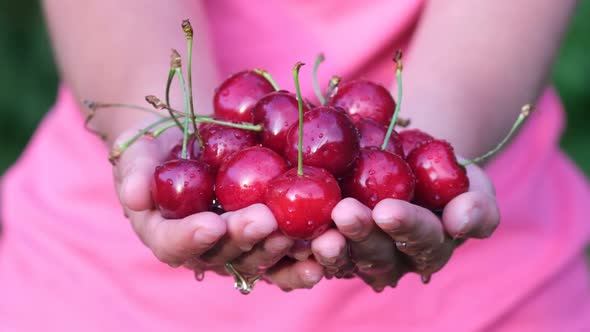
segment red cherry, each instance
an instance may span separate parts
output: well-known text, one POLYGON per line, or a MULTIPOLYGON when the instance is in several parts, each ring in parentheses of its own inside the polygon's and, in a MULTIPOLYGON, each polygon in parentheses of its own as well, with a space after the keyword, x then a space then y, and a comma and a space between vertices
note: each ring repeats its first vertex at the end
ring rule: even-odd
POLYGON ((219 202, 222 208, 226 211, 234 211, 256 203, 264 203, 264 196, 269 182, 274 178, 285 172, 288 168, 286 161, 279 155, 275 152, 267 148, 258 146, 248 148, 237 152, 230 156, 221 166, 217 174, 215 191, 219 202))
MULTIPOLYGON (((368 118, 364 118, 355 123, 359 133, 360 141, 360 148, 376 147, 380 148, 382 145, 388 129, 386 126, 368 118)), ((399 135, 393 130, 385 150, 391 153, 404 157, 402 144, 399 135)))
POLYGON ((405 157, 408 156, 412 150, 422 143, 434 139, 433 137, 426 133, 420 130, 416 129, 411 129, 407 130, 399 132, 399 138, 402 144, 405 157))
MULTIPOLYGON (((304 114, 303 119, 303 143, 302 147, 303 161, 305 165, 323 168, 338 177, 343 175, 352 165, 358 155, 359 149, 359 143, 358 132, 351 121, 346 114, 333 107, 327 107, 323 106, 314 109, 304 114)), ((297 164, 299 129, 298 122, 292 126, 287 135, 287 145, 285 149, 285 154, 288 160, 293 164, 297 164)))
POLYGON ((214 115, 218 118, 230 121, 248 122, 252 122, 251 110, 259 99, 265 95, 275 90, 270 82, 260 74, 254 71, 242 71, 233 75, 228 78, 216 89, 213 102, 214 106, 214 115))
MULTIPOLYGON (((200 154, 200 147, 197 141, 195 136, 190 136, 187 142, 187 154, 186 159, 198 160, 200 154)), ((171 160, 182 159, 182 147, 183 141, 182 143, 182 139, 178 144, 173 147, 166 161, 171 160)))
MULTIPOLYGON (((260 135, 262 144, 280 154, 284 153, 286 142, 286 136, 288 131, 292 125, 298 122, 298 103, 295 95, 284 91, 279 91, 270 93, 259 100, 252 110, 253 119, 253 123, 262 125, 263 129, 260 135)), ((310 109, 305 102, 303 105, 303 111, 307 113, 310 109)))
POLYGON ((201 160, 209 164, 215 173, 225 159, 233 153, 257 144, 256 132, 226 126, 218 124, 207 123, 200 126, 199 132, 203 142, 203 148, 201 152, 201 160))
POLYGON ((168 161, 156 168, 152 184, 152 197, 156 205, 164 218, 171 219, 180 219, 195 213, 206 211, 211 207, 214 195, 214 179, 207 165, 203 162, 194 160, 181 159, 168 161))
POLYGON ((277 221, 279 228, 285 235, 295 239, 308 240, 315 238, 327 230, 332 222, 331 215, 332 210, 341 199, 341 193, 336 179, 326 170, 314 167, 303 166, 304 175, 298 175, 296 168, 291 169, 271 181, 268 186, 265 197, 266 204, 271 210, 277 221))
POLYGON ((353 197, 370 208, 373 209, 377 203, 384 199, 391 198, 409 201, 413 198, 416 179, 409 166, 403 158, 398 155, 374 147, 362 149, 358 159, 353 170, 343 181, 343 192, 345 196, 353 197))
POLYGON ((467 191, 469 187, 469 180, 464 167, 458 164, 452 147, 448 142, 436 139, 421 144, 413 150, 407 158, 407 161, 414 173, 416 177, 415 201, 421 205, 432 210, 442 209, 451 200, 457 196, 467 191))
POLYGON ((352 120, 356 123, 363 118, 370 118, 382 124, 388 125, 394 112, 396 104, 393 98, 387 89, 380 85, 364 80, 356 80, 343 83, 339 85, 335 93, 329 100, 329 105, 338 106, 343 108, 350 115, 352 120))

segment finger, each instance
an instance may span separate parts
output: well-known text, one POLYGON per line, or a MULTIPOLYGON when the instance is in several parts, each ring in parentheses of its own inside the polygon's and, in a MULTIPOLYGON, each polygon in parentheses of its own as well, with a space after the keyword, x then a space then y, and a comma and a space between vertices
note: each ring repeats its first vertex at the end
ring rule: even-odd
MULTIPOLYGON (((153 203, 151 199, 151 184, 155 168, 163 161, 173 145, 177 143, 180 136, 178 131, 172 130, 168 130, 161 135, 156 139, 146 135, 140 138, 123 151, 116 162, 113 172, 117 191, 121 202, 125 207, 134 211, 141 211, 153 208, 153 203)), ((123 145, 130 139, 138 133, 140 129, 135 130, 131 129, 121 135, 113 144, 114 150, 123 145)), ((142 128, 148 125, 149 121, 138 125, 138 128, 142 128)))
POLYGON ((460 195, 455 198, 448 203, 443 212, 442 220, 445 229, 450 236, 454 238, 486 238, 490 236, 498 226, 500 221, 500 212, 496 200, 492 184, 484 173, 480 168, 473 166, 468 169, 470 180, 470 191, 460 195))
POLYGON ((166 220, 156 211, 150 211, 138 212, 128 211, 129 216, 133 228, 145 245, 149 247, 157 258, 161 261, 175 267, 181 265, 191 258, 201 255, 218 242, 226 234, 226 223, 217 215, 210 212, 205 212, 197 214, 178 220, 166 220))
POLYGON ((255 246, 250 252, 246 253, 233 262, 234 268, 246 277, 254 277, 259 275, 282 259, 293 245, 294 241, 279 232, 275 232, 270 235, 262 242, 255 246))
POLYGON ((372 219, 371 210, 357 200, 352 198, 345 198, 336 205, 332 212, 332 217, 338 229, 344 236, 353 241, 362 241, 370 234, 374 227, 374 223, 372 219))
POLYGON ((372 217, 372 213, 370 209, 355 199, 350 198, 346 198, 339 203, 333 211, 332 216, 338 228, 344 235, 350 239, 350 255, 358 270, 357 274, 376 291, 380 291, 388 285, 395 284, 400 277, 404 274, 407 269, 404 265, 402 257, 396 248, 393 240, 386 234, 376 227, 372 217))
POLYGON ((321 265, 312 259, 310 259, 303 261, 298 261, 288 258, 282 260, 267 272, 267 279, 269 280, 283 290, 288 291, 305 288, 310 289, 318 283, 323 278, 323 269, 321 265))
POLYGON ((431 211, 416 205, 404 201, 391 199, 387 199, 377 204, 373 212, 373 217, 378 226, 393 239, 395 240, 397 249, 409 257, 411 264, 416 270, 433 272, 439 270, 447 262, 454 247, 450 239, 445 236, 443 228, 438 218, 431 211))
POLYGON ((407 254, 435 248, 441 245, 444 241, 444 234, 442 226, 437 216, 430 211, 426 209, 408 202, 394 199, 385 199, 377 204, 374 209, 372 214, 376 224, 396 242, 403 243, 403 252, 407 254))
POLYGON ((216 264, 224 264, 237 258, 245 252, 252 250, 254 246, 266 238, 278 228, 276 221, 270 210, 264 204, 255 204, 240 210, 226 213, 221 216, 227 222, 227 234, 225 238, 202 257, 205 262, 216 264))
POLYGON ((332 276, 343 277, 348 274, 352 275, 354 265, 348 254, 348 249, 345 237, 336 229, 330 229, 323 234, 311 241, 311 249, 317 262, 324 267, 326 276, 330 277, 332 276))
POLYGON ((311 241, 305 240, 296 240, 294 244, 289 252, 289 256, 296 259, 296 260, 303 261, 307 260, 311 255, 312 257, 311 245, 311 241))
POLYGON ((160 164, 160 153, 159 146, 154 139, 144 139, 142 138, 129 147, 121 156, 113 170, 119 198, 123 206, 134 211, 141 211, 153 208, 153 203, 151 197, 151 183, 156 166, 160 164))
POLYGON ((357 270, 357 275, 378 292, 382 291, 388 285, 395 286, 397 282, 409 269, 406 265, 404 256, 397 250, 395 243, 386 233, 375 227, 373 231, 362 241, 350 243, 350 255, 352 259, 356 264, 357 270))

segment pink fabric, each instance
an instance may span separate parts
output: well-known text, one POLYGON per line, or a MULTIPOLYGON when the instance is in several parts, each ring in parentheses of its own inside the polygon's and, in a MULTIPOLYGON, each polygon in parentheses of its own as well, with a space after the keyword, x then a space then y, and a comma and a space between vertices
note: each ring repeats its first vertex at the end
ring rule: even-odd
MULTIPOLYGON (((590 329, 590 281, 582 252, 590 234, 586 205, 590 200, 590 192, 587 181, 557 147, 563 124, 563 110, 554 91, 549 89, 519 137, 488 169, 497 187, 503 223, 491 240, 467 242, 427 287, 421 284, 416 276, 405 277, 397 287, 376 295, 358 280, 323 281, 313 290, 284 293, 263 283, 249 296, 238 295, 229 279, 208 274, 204 282, 196 283, 188 271, 174 270, 158 262, 134 235, 120 208, 112 186, 111 171, 103 145, 84 130, 76 105, 67 88, 61 88, 55 106, 45 119, 21 158, 3 178, 1 216, 5 227, 0 243, 0 331, 280 331, 359 331, 362 327, 372 331, 582 331, 590 329)), ((256 6, 244 1, 206 1, 221 72, 225 75, 244 68, 266 66, 284 87, 291 87, 289 69, 300 58, 310 63, 319 49, 330 58, 320 73, 325 81, 332 72, 352 77, 361 72, 370 78, 385 82, 391 79, 390 51, 407 41, 421 9, 421 1, 334 1, 282 1, 256 6)))

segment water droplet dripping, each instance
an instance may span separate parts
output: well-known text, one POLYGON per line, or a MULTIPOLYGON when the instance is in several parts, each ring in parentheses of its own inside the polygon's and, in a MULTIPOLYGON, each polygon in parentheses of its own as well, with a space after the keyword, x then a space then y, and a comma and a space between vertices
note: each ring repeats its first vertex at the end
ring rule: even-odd
POLYGON ((396 243, 396 247, 401 250, 407 248, 407 242, 403 242, 397 241, 396 243))
POLYGON ((203 271, 198 272, 195 276, 195 279, 198 281, 203 281, 205 276, 205 272, 203 271))
POLYGON ((425 275, 421 275, 421 280, 423 284, 427 284, 430 283, 431 279, 431 275, 429 274, 425 275))

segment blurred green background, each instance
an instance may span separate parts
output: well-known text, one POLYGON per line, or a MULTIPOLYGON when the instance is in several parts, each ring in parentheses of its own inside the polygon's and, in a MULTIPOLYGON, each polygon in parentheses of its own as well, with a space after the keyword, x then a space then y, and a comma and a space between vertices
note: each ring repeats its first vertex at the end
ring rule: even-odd
MULTIPOLYGON (((57 78, 38 0, 0 1, 0 101, 0 174, 18 157, 43 114, 52 104, 56 87, 57 78)), ((590 19, 590 1, 580 1, 580 5, 566 37, 553 73, 553 78, 566 104, 568 113, 568 127, 562 142, 563 147, 584 170, 590 175, 590 149, 587 145, 590 141, 590 131, 587 124, 590 117, 590 94, 587 90, 590 86, 590 19)))

